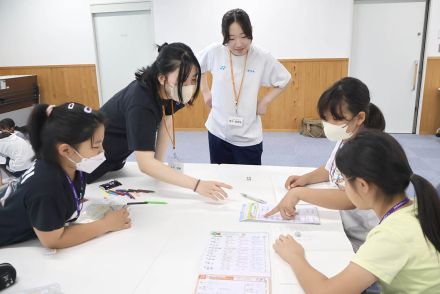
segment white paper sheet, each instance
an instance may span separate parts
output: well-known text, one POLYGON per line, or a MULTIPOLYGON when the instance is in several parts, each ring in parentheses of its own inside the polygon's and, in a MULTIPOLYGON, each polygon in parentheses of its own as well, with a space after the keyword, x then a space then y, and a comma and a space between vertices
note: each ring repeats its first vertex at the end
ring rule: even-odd
POLYGON ((200 294, 266 294, 270 293, 270 279, 266 277, 248 277, 226 276, 222 276, 200 275, 199 278, 197 288, 195 294, 200 294))
POLYGON ((246 204, 243 204, 240 214, 240 221, 246 221, 269 222, 283 223, 302 224, 320 224, 320 220, 318 210, 316 206, 310 205, 296 205, 296 214, 295 218, 291 220, 287 220, 283 219, 279 213, 278 213, 267 218, 263 216, 272 209, 274 205, 254 203, 250 203, 246 204))
POLYGON ((250 232, 212 232, 210 238, 208 245, 202 264, 201 273, 214 275, 237 276, 247 276, 270 277, 270 264, 268 242, 269 237, 268 233, 250 232))

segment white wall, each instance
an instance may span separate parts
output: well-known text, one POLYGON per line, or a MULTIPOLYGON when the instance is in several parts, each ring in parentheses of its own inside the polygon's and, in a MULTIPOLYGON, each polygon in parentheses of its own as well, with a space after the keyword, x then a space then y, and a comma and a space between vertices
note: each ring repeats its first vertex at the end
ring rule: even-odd
POLYGON ((10 118, 14 120, 16 126, 23 126, 27 124, 27 121, 30 114, 33 108, 32 106, 30 107, 29 107, 13 111, 5 113, 0 114, 0 120, 4 119, 5 118, 10 118))
POLYGON ((431 0, 430 12, 428 24, 428 30, 426 46, 426 56, 430 57, 435 56, 440 56, 439 48, 440 44, 440 0, 431 0))
POLYGON ((278 0, 274 2, 258 0, 188 0, 184 1, 170 0, 153 0, 153 10, 155 33, 157 43, 181 41, 188 44, 195 51, 199 51, 212 42, 222 42, 221 27, 221 20, 224 13, 232 8, 242 8, 249 14, 254 30, 254 43, 271 52, 275 58, 348 58, 350 54, 353 5, 353 0, 278 0))
POLYGON ((0 49, 0 66, 21 66, 67 64, 95 64, 95 52, 89 0, 0 0, 0 26, 1 30, 0 49))

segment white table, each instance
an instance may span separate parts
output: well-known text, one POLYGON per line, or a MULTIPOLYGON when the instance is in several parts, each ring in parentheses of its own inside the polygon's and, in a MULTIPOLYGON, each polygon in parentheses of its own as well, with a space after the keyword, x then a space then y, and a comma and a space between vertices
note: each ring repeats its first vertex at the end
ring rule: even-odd
MULTIPOLYGON (((185 164, 185 173, 199 178, 220 180, 231 184, 234 188, 229 194, 229 199, 221 203, 210 202, 190 191, 159 182, 138 172, 136 163, 128 163, 123 170, 107 175, 102 181, 116 178, 123 183, 122 188, 140 188, 156 190, 155 194, 141 196, 142 200, 166 200, 168 205, 134 205, 129 207, 133 225, 131 229, 110 233, 80 245, 50 254, 37 240, 30 241, 0 249, 0 262, 9 262, 17 269, 18 277, 16 285, 3 292, 4 294, 54 283, 58 283, 64 293, 194 293, 201 262, 211 231, 269 232, 271 243, 282 233, 293 233, 300 230, 303 236, 317 233, 321 242, 313 244, 305 242, 306 256, 310 263, 327 275, 333 275, 345 268, 353 254, 350 243, 343 232, 339 212, 319 208, 322 225, 295 225, 239 222, 239 212, 242 204, 249 201, 239 195, 240 191, 276 204, 285 195, 284 182, 288 175, 309 172, 310 168, 299 168, 264 166, 185 164)), ((272 293, 303 293, 289 267, 271 249, 272 293)), ((86 198, 103 200, 103 196, 96 184, 87 187, 86 198)), ((127 201, 126 197, 112 197, 120 201, 127 201)))

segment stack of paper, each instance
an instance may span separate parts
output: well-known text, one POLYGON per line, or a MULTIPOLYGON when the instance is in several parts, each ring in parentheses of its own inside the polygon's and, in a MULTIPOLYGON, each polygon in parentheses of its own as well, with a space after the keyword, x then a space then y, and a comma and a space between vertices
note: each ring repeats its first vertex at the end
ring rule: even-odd
POLYGON ((210 293, 223 294, 246 294, 244 293, 266 294, 270 293, 270 266, 268 242, 268 233, 228 232, 212 232, 210 238, 208 246, 202 264, 201 273, 199 277, 195 294, 206 294, 210 293))

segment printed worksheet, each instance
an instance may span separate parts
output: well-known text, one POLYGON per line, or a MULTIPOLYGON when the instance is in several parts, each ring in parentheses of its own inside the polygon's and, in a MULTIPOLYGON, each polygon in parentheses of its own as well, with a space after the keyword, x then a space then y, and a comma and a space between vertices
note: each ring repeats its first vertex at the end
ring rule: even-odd
POLYGON ((91 203, 87 205, 84 205, 84 209, 82 210, 80 215, 76 221, 76 223, 89 223, 103 218, 105 214, 109 211, 122 209, 126 205, 112 204, 95 203, 91 203))
POLYGON ((270 261, 269 256, 268 233, 250 232, 212 232, 205 255, 203 259, 201 273, 204 274, 230 276, 243 276, 270 277, 270 261))
POLYGON ((262 294, 266 294, 270 293, 270 279, 267 277, 249 277, 229 276, 207 275, 199 275, 198 283, 195 294, 262 294))
POLYGON ((296 214, 295 218, 291 220, 287 220, 283 219, 279 213, 278 213, 267 218, 263 216, 275 206, 269 204, 249 203, 247 204, 243 204, 240 214, 240 221, 270 222, 282 223, 303 224, 320 224, 320 220, 318 210, 316 206, 312 205, 296 205, 296 214))

